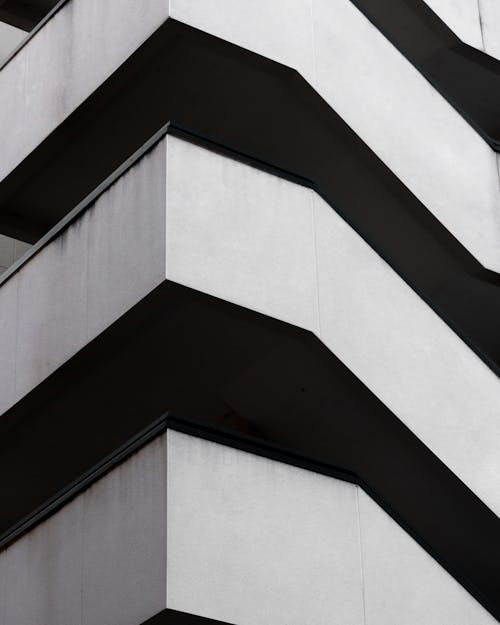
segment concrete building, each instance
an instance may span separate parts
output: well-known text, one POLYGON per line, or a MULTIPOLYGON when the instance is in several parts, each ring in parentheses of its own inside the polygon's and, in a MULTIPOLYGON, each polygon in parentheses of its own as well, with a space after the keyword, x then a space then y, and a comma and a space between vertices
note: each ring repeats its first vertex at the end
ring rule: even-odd
POLYGON ((497 0, 277 0, 256 4, 235 0, 0 0, 0 363, 0 625, 489 625, 500 621, 500 187, 500 6, 497 0))

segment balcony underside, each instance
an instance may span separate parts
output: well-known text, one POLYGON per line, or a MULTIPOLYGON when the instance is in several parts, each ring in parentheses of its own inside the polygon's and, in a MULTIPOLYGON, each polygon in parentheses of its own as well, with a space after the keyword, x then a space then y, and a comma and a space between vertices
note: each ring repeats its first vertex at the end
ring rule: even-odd
POLYGON ((499 275, 484 269, 375 156, 298 74, 285 67, 170 19, 24 161, 0 183, 0 220, 5 233, 34 241, 42 235, 169 120, 174 120, 178 129, 188 129, 190 139, 316 189, 395 270, 497 374, 500 370, 500 338, 497 321, 500 309, 499 275))
POLYGON ((32 30, 60 0, 3 0, 0 4, 0 20, 11 25, 26 31, 32 30))
POLYGON ((496 588, 500 558, 499 519, 467 488, 309 332, 166 281, 7 412, 2 419, 1 490, 9 506, 2 506, 1 527, 6 541, 16 523, 167 410, 173 415, 171 427, 360 484, 489 610, 499 616, 496 588))
POLYGON ((221 622, 195 615, 168 609, 166 609, 145 622, 143 625, 228 625, 221 622))

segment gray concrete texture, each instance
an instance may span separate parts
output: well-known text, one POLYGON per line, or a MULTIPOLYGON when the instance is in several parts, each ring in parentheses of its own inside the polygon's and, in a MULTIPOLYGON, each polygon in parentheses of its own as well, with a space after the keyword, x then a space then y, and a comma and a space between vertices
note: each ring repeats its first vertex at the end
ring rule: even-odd
POLYGON ((168 432, 167 565, 167 606, 239 625, 327 625, 492 625, 497 621, 490 615, 376 504, 356 486, 175 432, 168 432))
POLYGON ((164 434, 135 454, 59 511, 0 554, 0 625, 7 625, 138 625, 165 607, 166 581, 165 577, 166 453, 164 434))
POLYGON ((26 36, 26 32, 7 24, 0 22, 0 63, 5 60, 8 56, 22 41, 26 36))
MULTIPOLYGON (((498 442, 500 383, 492 373, 394 273, 315 193, 169 137, 100 199, 95 206, 0 288, 0 410, 5 410, 166 277, 312 330, 496 513, 500 513, 498 442)), ((177 434, 169 436, 169 511, 168 538, 169 606, 243 624, 270 622, 333 623, 332 608, 340 623, 472 625, 494 622, 477 603, 372 502, 353 486, 177 434)), ((500 208, 496 156, 463 120, 347 0, 277 0, 256 10, 247 3, 223 0, 170 0, 171 16, 297 68, 428 207, 486 266, 500 270, 499 232, 500 208)), ((164 605, 165 453, 163 447, 140 467, 122 467, 0 555, 0 624, 35 623, 136 623, 164 605), (146 587, 153 571, 158 584, 146 587)), ((0 130, 3 142, 0 163, 1 179, 120 64, 167 17, 167 2, 71 1, 0 73, 0 130)), ((474 1, 428 2, 469 44, 480 45, 474 1)), ((486 51, 497 55, 499 12, 493 0, 480 0, 486 51)))
POLYGON ((489 625, 496 622, 476 601, 356 486, 170 430, 149 444, 0 554, 0 625, 139 625, 165 606, 238 625, 423 625, 489 625))
POLYGON ((31 245, 22 241, 0 234, 0 275, 7 269, 17 260, 21 257, 30 249, 31 245))
MULTIPOLYGON (((296 68, 385 163, 444 225, 488 268, 500 271, 500 196, 496 154, 454 109, 348 0, 278 0, 269 4, 267 9, 256 11, 247 3, 230 0, 170 0, 170 13, 172 17, 296 68)), ((479 43, 480 34, 476 0, 434 0, 431 4, 447 18, 453 13, 453 26, 461 31, 470 29, 470 40, 479 43)))
POLYGON ((165 277, 165 140, 123 176, 80 217, 0 287, 0 357, 4 366, 0 367, 0 411, 4 411, 33 388, 161 282, 165 277))
MULTIPOLYGON (((255 10, 251 4, 238 0, 157 0, 141 3, 130 0, 89 1, 71 0, 0 73, 0 128, 3 144, 0 160, 0 180, 138 47, 168 15, 296 68, 450 231, 488 268, 500 271, 500 194, 496 154, 462 118, 348 0, 275 0, 255 10)), ((478 46, 480 42, 479 17, 476 0, 433 0, 429 3, 462 36, 478 46)), ((495 0, 481 0, 486 24, 495 24, 490 30, 497 33, 495 0)), ((489 40, 496 43, 499 38, 492 35, 489 40)))
POLYGON ((144 3, 133 0, 70 0, 0 72, 0 133, 2 137, 2 149, 0 153, 0 180, 4 177, 114 71, 118 68, 135 49, 141 45, 168 16, 168 0, 148 0, 144 3))
POLYGON ((480 12, 484 45, 484 51, 496 58, 500 59, 500 4, 494 0, 477 0, 480 12))
POLYGON ((500 380, 454 333, 332 209, 313 192, 169 136, 167 166, 167 278, 312 330, 390 409, 496 512, 500 514, 500 457, 498 453, 500 380))
POLYGON ((166 261, 167 276, 173 280, 305 328, 318 330, 318 306, 315 281, 316 267, 314 235, 313 195, 310 190, 199 148, 187 142, 169 136, 167 154, 167 238, 166 261))
POLYGON ((4 411, 166 278, 311 330, 426 444, 494 511, 500 514, 500 457, 498 453, 500 380, 330 207, 310 190, 169 136, 103 195, 79 220, 39 253, 1 288, 0 331, 3 344, 0 394, 4 411))
POLYGON ((447 24, 462 41, 496 58, 500 58, 500 4, 495 0, 425 0, 426 4, 447 24))

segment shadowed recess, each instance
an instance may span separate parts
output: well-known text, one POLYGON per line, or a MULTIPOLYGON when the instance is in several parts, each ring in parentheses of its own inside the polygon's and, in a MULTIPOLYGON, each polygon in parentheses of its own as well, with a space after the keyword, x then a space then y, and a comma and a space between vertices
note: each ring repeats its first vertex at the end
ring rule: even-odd
POLYGON ((166 609, 146 621, 141 625, 230 625, 230 624, 188 613, 176 611, 170 609, 166 609))
POLYGON ((0 20, 11 25, 26 31, 30 31, 58 4, 59 0, 0 0, 0 20))

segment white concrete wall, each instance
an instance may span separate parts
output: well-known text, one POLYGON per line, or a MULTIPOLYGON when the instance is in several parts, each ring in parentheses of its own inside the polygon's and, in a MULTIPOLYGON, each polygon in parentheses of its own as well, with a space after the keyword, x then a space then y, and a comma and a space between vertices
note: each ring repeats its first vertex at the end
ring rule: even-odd
MULTIPOLYGON (((496 59, 500 59, 500 2, 496 0, 426 0, 426 2, 453 31, 465 42, 485 52, 496 59)), ((497 168, 500 173, 500 155, 496 153, 497 168)))
POLYGON ((167 153, 167 229, 166 274, 169 279, 308 329, 319 331, 316 271, 313 194, 310 190, 220 156, 169 135, 167 153))
POLYGON ((438 16, 463 42, 476 48, 484 51, 484 47, 482 27, 482 13, 480 5, 483 0, 423 0, 438 16))
POLYGON ((500 3, 495 0, 425 0, 426 4, 435 12, 462 41, 500 60, 500 3))
POLYGON ((11 51, 15 49, 26 36, 26 32, 10 25, 0 22, 0 64, 8 56, 11 51))
MULTIPOLYGON (((495 0, 477 0, 479 4, 481 19, 483 40, 484 42, 484 52, 500 60, 500 3, 495 0)), ((496 154, 497 163, 497 167, 500 173, 500 154, 496 154)))
POLYGON ((0 625, 138 625, 165 607, 166 582, 165 575, 166 460, 165 436, 163 435, 138 452, 33 530, 19 539, 0 554, 0 625))
POLYGON ((0 288, 0 413, 6 410, 150 291, 164 279, 165 236, 165 142, 162 142, 119 180, 79 219, 29 261, 0 288))
MULTIPOLYGON (((348 0, 276 0, 257 9, 242 0, 170 0, 170 16, 297 68, 393 171, 481 262, 491 269, 500 270, 500 202, 496 156, 480 137, 348 0)), ((169 9, 167 0, 151 0, 144 4, 126 0, 93 1, 71 0, 0 73, 0 132, 2 139, 0 158, 0 180, 6 175, 54 128, 146 39, 167 16, 169 9)), ((470 39, 478 38, 475 10, 467 1, 433 0, 431 5, 444 16, 454 15, 454 27, 462 32, 470 24, 470 39)))
POLYGON ((142 2, 131 0, 70 0, 0 72, 0 135, 2 139, 2 148, 0 152, 0 181, 89 95, 144 42, 168 16, 168 0, 149 0, 142 2))
POLYGON ((482 31, 484 43, 484 50, 490 55, 500 60, 500 8, 499 3, 494 0, 478 0, 480 8, 482 27, 482 31))
POLYGON ((167 566, 167 603, 169 607, 240 625, 323 625, 328 622, 337 625, 486 625, 497 623, 487 612, 382 510, 359 489, 353 485, 174 432, 168 432, 167 566))
POLYGON ((457 336, 333 210, 313 192, 169 136, 167 167, 167 278, 312 330, 390 409, 496 512, 500 513, 500 490, 499 422, 500 380, 457 336))
POLYGON ((484 609, 427 553, 405 532, 372 500, 359 488, 359 516, 363 569, 365 613, 364 625, 492 625, 498 621, 484 609))
POLYGON ((167 607, 239 625, 321 625, 328 623, 343 625, 361 625, 363 621, 362 575, 356 486, 179 433, 168 431, 167 565, 167 607))
MULTIPOLYGON (((0 288, 0 411, 9 407, 163 280, 171 279, 314 331, 497 515, 500 511, 498 442, 500 381, 343 221, 313 192, 173 138, 169 137, 98 200, 95 206, 0 288)), ((168 606, 243 625, 339 622, 375 625, 484 625, 496 622, 374 503, 354 486, 172 432, 168 437, 168 606)), ((217 11, 208 0, 171 0, 172 16, 298 68, 424 202, 488 267, 500 268, 498 237, 499 204, 495 154, 346 0, 277 1, 269 8, 218 0, 217 11)), ((0 555, 0 625, 137 624, 165 605, 165 443, 162 437, 0 555)), ((118 9, 109 3, 96 2, 92 10, 74 0, 0 73, 0 130, 6 138, 0 157, 1 178, 115 68, 166 16, 166 2, 119 3, 120 21, 113 32, 105 32, 118 9)), ((466 30, 475 11, 464 4, 453 28, 466 30)))
POLYGON ((165 606, 238 625, 325 625, 423 625, 489 625, 496 622, 480 605, 356 486, 169 430, 143 448, 61 509, 0 553, 0 625, 138 625, 165 606))
POLYGON ((30 249, 31 245, 19 240, 0 234, 0 276, 11 265, 22 256, 30 249))
MULTIPOLYGON (((296 68, 440 221, 487 267, 500 271, 500 198, 496 155, 483 140, 419 73, 348 0, 278 0, 257 11, 246 2, 230 0, 170 0, 170 13, 172 17, 296 68)), ((468 0, 449 4, 456 8, 455 18, 459 26, 475 19, 475 8, 469 6, 468 0)), ((475 21, 471 28, 471 38, 480 40, 475 21)), ((441 2, 441 9, 447 8, 447 3, 441 2)), ((434 8, 439 8, 440 3, 435 0, 434 8)))
POLYGON ((166 278, 313 331, 391 410, 496 512, 500 514, 500 457, 498 453, 500 386, 498 378, 344 221, 324 202, 310 190, 169 136, 100 198, 94 207, 36 256, 0 288, 0 397, 4 411, 166 278))

